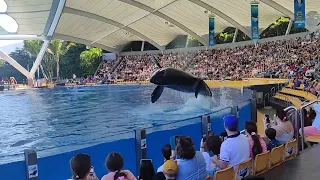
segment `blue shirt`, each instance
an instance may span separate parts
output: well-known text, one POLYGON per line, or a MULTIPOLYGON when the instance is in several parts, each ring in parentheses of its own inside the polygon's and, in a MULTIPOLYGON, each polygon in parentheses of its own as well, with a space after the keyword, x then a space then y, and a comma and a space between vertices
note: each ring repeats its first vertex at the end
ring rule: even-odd
POLYGON ((320 104, 314 104, 314 106, 313 106, 315 110, 317 113, 317 114, 312 124, 312 126, 313 126, 319 130, 320 132, 320 112, 319 114, 320 110, 320 104))
POLYGON ((206 163, 202 153, 197 151, 195 157, 192 159, 187 160, 185 159, 181 159, 177 160, 178 164, 178 171, 177 180, 204 180, 207 176, 206 167, 206 163))
POLYGON ((278 140, 274 139, 275 140, 271 140, 267 146, 267 150, 271 151, 272 149, 281 145, 281 144, 278 140))

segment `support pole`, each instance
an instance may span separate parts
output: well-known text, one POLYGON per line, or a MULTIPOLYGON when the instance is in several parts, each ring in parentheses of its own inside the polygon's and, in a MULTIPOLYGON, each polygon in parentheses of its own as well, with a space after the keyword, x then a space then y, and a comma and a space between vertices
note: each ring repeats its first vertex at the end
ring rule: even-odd
POLYGON ((24 150, 25 162, 26 176, 26 180, 38 180, 38 170, 37 159, 37 155, 36 151, 35 151, 31 149, 26 149, 24 150))
POLYGON ((0 57, 1 57, 7 62, 20 72, 29 79, 30 78, 32 78, 31 74, 22 66, 12 58, 0 49, 0 57))
POLYGON ((37 56, 35 63, 34 63, 32 68, 31 69, 30 73, 32 76, 33 77, 35 76, 35 72, 36 72, 39 66, 40 65, 44 55, 47 49, 51 39, 50 37, 49 40, 45 40, 38 55, 37 56))
POLYGON ((290 32, 291 28, 293 24, 293 19, 290 19, 289 23, 287 27, 285 35, 288 35, 290 32))
POLYGON ((142 41, 141 50, 141 51, 145 51, 144 50, 145 41, 142 41))
POLYGON ((236 28, 235 31, 233 38, 233 41, 231 42, 235 43, 236 42, 236 38, 238 34, 238 28, 236 28))
POLYGON ((136 170, 137 174, 139 174, 140 164, 141 159, 145 159, 147 154, 147 147, 146 134, 146 130, 144 129, 138 129, 140 130, 135 130, 136 152, 136 170))

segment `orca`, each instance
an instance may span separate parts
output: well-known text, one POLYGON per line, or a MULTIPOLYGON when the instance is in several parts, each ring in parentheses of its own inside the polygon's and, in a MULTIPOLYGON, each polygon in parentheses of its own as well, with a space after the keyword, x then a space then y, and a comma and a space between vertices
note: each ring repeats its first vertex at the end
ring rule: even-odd
POLYGON ((165 87, 182 92, 191 93, 195 93, 195 97, 197 98, 199 94, 212 97, 212 93, 210 89, 206 83, 201 79, 181 70, 180 70, 173 68, 167 67, 169 68, 162 68, 157 71, 155 71, 152 75, 149 82, 157 85, 151 96, 151 102, 153 103, 157 101, 160 97, 163 91, 164 87, 165 87))

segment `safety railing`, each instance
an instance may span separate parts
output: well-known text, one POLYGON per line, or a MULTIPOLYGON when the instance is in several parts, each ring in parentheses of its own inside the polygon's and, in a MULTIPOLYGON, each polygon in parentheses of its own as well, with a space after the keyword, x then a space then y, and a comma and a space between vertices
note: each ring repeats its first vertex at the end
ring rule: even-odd
POLYGON ((294 106, 291 106, 287 107, 283 110, 286 111, 288 113, 293 110, 294 110, 293 118, 292 118, 293 120, 293 124, 295 125, 294 129, 295 127, 295 138, 298 139, 299 137, 299 132, 298 134, 299 129, 299 125, 298 118, 299 117, 298 114, 298 109, 294 106))
POLYGON ((264 100, 264 107, 266 107, 266 102, 269 102, 270 98, 270 94, 268 92, 266 95, 265 93, 264 100), (267 100, 266 98, 267 96, 267 100))
POLYGON ((303 151, 304 148, 304 142, 305 138, 304 129, 304 120, 303 109, 304 109, 309 106, 316 103, 320 102, 320 100, 317 99, 302 106, 301 105, 300 112, 300 119, 301 125, 300 123, 301 129, 301 145, 303 151))

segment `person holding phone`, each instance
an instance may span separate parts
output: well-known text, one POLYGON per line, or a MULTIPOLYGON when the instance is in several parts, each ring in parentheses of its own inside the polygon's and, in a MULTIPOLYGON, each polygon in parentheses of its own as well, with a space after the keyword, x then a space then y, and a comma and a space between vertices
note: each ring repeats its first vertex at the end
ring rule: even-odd
POLYGON ((206 178, 207 177, 206 168, 206 163, 204 158, 201 152, 196 152, 194 145, 194 143, 191 137, 185 136, 180 136, 177 143, 176 150, 176 154, 181 158, 177 160, 178 168, 178 174, 176 179, 179 180, 202 180, 206 178))
POLYGON ((222 142, 219 135, 209 134, 207 138, 206 136, 206 140, 202 138, 200 148, 200 152, 202 152, 202 156, 203 155, 206 162, 206 167, 207 175, 211 177, 213 177, 215 172, 221 169, 211 160, 211 156, 212 157, 215 155, 219 156, 220 154, 220 149, 222 142))
POLYGON ((73 175, 72 180, 99 180, 99 179, 96 175, 91 164, 91 159, 89 155, 85 154, 76 154, 75 157, 74 155, 70 161, 70 167, 73 175))
POLYGON ((138 179, 141 180, 152 180, 153 176, 155 175, 155 171, 153 166, 152 161, 151 159, 142 159, 140 162, 140 169, 138 179))
POLYGON ((103 176, 101 180, 136 180, 135 176, 128 170, 122 170, 124 163, 124 161, 122 157, 119 153, 113 152, 111 153, 109 153, 106 160, 106 167, 109 171, 109 173, 107 175, 103 176))

